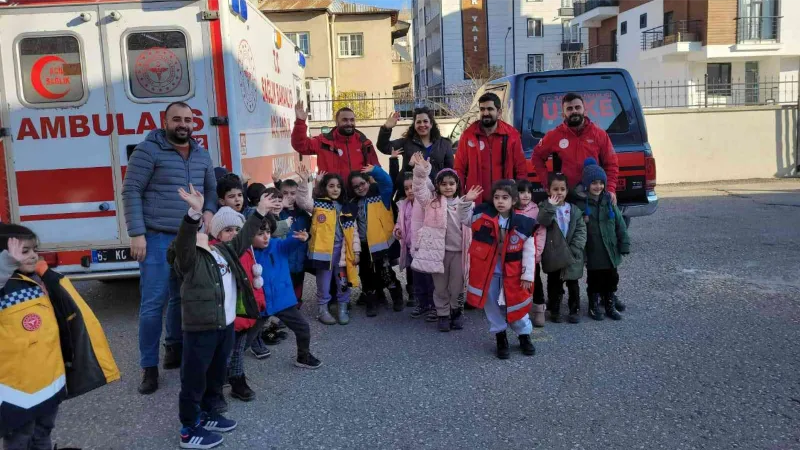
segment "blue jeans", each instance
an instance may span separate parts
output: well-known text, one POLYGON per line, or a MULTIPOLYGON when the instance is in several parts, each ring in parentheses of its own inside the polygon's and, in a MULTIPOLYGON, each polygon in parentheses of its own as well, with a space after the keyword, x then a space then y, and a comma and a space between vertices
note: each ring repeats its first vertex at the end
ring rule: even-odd
POLYGON ((145 236, 146 240, 146 256, 144 261, 139 264, 141 276, 140 283, 141 300, 139 315, 139 338, 140 364, 142 368, 158 366, 159 354, 159 346, 161 337, 163 312, 166 305, 166 336, 165 341, 168 345, 182 342, 181 329, 181 312, 180 283, 176 273, 167 262, 167 249, 172 241, 176 238, 175 234, 152 231, 147 231, 145 236))
POLYGON ((521 319, 513 322, 509 324, 507 323, 506 306, 500 306, 498 303, 499 296, 502 285, 502 275, 498 274, 494 274, 492 280, 484 307, 484 311, 489 322, 490 326, 490 332, 495 334, 504 331, 510 326, 517 335, 530 335, 532 331, 532 326, 528 313, 521 319))
POLYGON ((338 303, 349 303, 350 299, 350 288, 344 285, 345 281, 339 275, 340 272, 339 263, 341 256, 341 252, 345 251, 343 241, 338 241, 334 245, 331 257, 333 270, 318 269, 316 272, 316 278, 318 305, 327 305, 330 301, 332 297, 330 292, 332 280, 334 280, 338 288, 337 297, 338 303))

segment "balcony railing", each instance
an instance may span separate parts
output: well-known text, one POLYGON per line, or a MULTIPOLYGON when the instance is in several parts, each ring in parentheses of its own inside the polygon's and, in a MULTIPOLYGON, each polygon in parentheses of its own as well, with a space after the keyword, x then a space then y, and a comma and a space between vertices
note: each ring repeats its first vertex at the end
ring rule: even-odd
POLYGON ((581 61, 586 65, 605 62, 617 62, 617 45, 599 45, 588 49, 584 52, 585 56, 581 61))
POLYGON ((576 17, 592 10, 599 7, 619 6, 619 0, 577 0, 573 2, 574 14, 576 17))
POLYGON ((736 30, 737 36, 736 43, 774 43, 780 41, 780 26, 782 17, 778 16, 757 16, 753 17, 740 17, 736 18, 737 26, 736 30))
POLYGON ((703 23, 701 20, 682 20, 668 23, 662 26, 656 27, 642 32, 642 50, 644 51, 679 42, 695 42, 702 41, 703 23))

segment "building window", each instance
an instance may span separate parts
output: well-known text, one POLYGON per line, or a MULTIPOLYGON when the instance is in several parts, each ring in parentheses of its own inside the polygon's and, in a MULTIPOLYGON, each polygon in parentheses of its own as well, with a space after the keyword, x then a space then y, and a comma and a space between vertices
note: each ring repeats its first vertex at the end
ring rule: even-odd
POLYGON ((49 35, 47 36, 27 37, 20 40, 18 44, 20 77, 22 81, 22 94, 24 101, 32 105, 57 103, 61 104, 68 103, 76 106, 86 100, 86 94, 80 44, 76 37, 63 35, 59 36, 49 35))
POLYGON ((620 26, 620 34, 622 35, 626 35, 627 33, 627 21, 623 21, 620 26))
POLYGON ((539 18, 533 19, 527 19, 527 37, 543 37, 543 20, 539 18))
POLYGON ((647 13, 644 13, 640 15, 640 29, 646 28, 647 26, 647 13))
POLYGON ((287 32, 286 35, 306 56, 310 55, 310 36, 308 32, 287 32))
POLYGON ((577 43, 579 43, 581 38, 579 24, 578 26, 577 24, 572 26, 572 33, 571 31, 572 42, 577 43))
POLYGON ((707 66, 707 89, 708 95, 719 96, 723 96, 727 97, 731 96, 731 63, 709 63, 707 66))
POLYGON ((191 78, 189 72, 186 35, 179 31, 148 31, 131 33, 126 38, 128 74, 130 93, 138 99, 183 97, 190 94, 191 88, 191 78), (161 64, 152 64, 153 60, 165 61, 161 64))
POLYGON ((527 72, 541 72, 544 70, 543 63, 543 54, 527 54, 527 72))
POLYGON ((573 1, 571 0, 561 0, 561 7, 564 8, 573 8, 573 1))
POLYGON ((562 19, 562 42, 571 42, 571 34, 570 19, 562 19))
POLYGON ((363 42, 363 34, 360 33, 356 34, 351 34, 339 35, 339 57, 361 57, 364 55, 363 42))

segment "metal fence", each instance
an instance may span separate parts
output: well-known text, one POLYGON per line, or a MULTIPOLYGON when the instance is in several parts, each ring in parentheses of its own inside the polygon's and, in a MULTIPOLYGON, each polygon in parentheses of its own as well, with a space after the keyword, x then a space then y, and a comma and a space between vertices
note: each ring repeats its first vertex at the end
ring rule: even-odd
POLYGON ((707 76, 701 79, 684 81, 658 81, 637 83, 637 90, 644 109, 685 108, 729 107, 754 106, 776 104, 797 104, 800 91, 799 80, 795 77, 781 78, 777 77, 752 80, 714 80, 707 76))
MULTIPOLYGON (((780 104, 797 104, 800 93, 800 81, 796 76, 753 79, 719 80, 706 77, 697 80, 651 81, 637 83, 636 87, 643 109, 727 107, 735 107, 780 104)), ((467 88, 457 92, 420 96, 416 96, 410 90, 391 93, 343 93, 336 97, 324 96, 310 96, 309 107, 311 121, 332 121, 336 110, 345 107, 352 109, 359 120, 384 119, 394 112, 399 112, 402 118, 412 118, 414 108, 427 107, 432 111, 435 118, 460 118, 469 112, 476 90, 467 88)))

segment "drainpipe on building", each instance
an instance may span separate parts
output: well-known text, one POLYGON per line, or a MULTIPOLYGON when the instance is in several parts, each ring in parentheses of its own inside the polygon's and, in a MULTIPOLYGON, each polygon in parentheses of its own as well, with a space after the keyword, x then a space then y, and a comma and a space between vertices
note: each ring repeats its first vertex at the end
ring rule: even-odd
POLYGON ((329 24, 330 35, 330 39, 331 45, 330 44, 331 72, 331 80, 332 98, 335 98, 336 93, 338 92, 337 81, 337 65, 336 50, 338 47, 338 43, 335 39, 335 21, 336 15, 331 13, 329 24))
POLYGON ((796 124, 795 151, 796 164, 796 168, 795 175, 800 175, 800 70, 798 70, 798 78, 797 83, 798 95, 796 117, 797 115, 796 124))
POLYGON ((508 46, 507 39, 512 29, 512 27, 508 27, 507 32, 504 39, 504 76, 508 76, 507 65, 508 61, 507 58, 507 54, 508 46))

